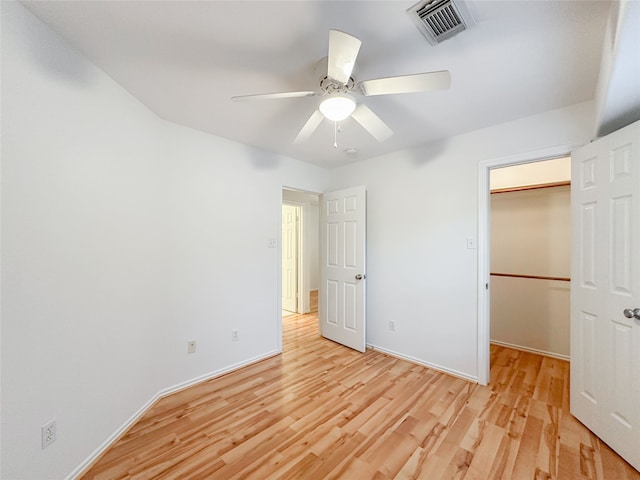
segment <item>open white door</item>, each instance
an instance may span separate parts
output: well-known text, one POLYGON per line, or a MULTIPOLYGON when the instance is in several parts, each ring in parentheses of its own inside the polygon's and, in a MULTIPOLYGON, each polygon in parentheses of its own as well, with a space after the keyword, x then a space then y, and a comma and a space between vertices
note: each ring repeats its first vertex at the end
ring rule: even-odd
POLYGON ((571 412, 606 443, 640 471, 640 121, 573 152, 572 166, 572 198, 573 238, 571 300, 571 412))
POLYGON ((366 350, 365 280, 366 276, 366 187, 355 187, 349 189, 323 194, 321 200, 321 252, 320 261, 319 318, 321 335, 349 347, 362 352, 366 350))
POLYGON ((284 204, 282 207, 282 308, 290 312, 297 312, 298 302, 298 229, 299 207, 284 204))

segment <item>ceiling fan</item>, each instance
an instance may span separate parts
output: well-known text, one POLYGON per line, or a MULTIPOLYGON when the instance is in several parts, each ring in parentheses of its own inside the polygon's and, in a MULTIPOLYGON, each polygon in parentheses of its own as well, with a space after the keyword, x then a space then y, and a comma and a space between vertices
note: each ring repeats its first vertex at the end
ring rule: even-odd
POLYGON ((448 88, 450 84, 450 74, 447 70, 375 79, 357 82, 351 77, 361 44, 360 40, 353 36, 338 30, 330 30, 326 75, 320 81, 318 91, 301 91, 235 96, 231 99, 238 101, 275 99, 314 96, 324 97, 319 105, 294 139, 293 143, 299 143, 309 138, 325 118, 336 123, 346 119, 350 116, 380 142, 389 138, 394 133, 376 114, 363 103, 356 101, 355 95, 367 96, 424 92, 448 88))

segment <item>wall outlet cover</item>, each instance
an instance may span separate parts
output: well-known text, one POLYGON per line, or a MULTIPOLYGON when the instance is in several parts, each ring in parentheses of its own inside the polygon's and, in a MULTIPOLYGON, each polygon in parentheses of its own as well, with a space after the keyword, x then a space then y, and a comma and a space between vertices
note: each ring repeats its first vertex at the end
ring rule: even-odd
POLYGON ((47 447, 56 440, 57 430, 56 423, 56 419, 52 419, 52 420, 43 425, 42 425, 41 429, 42 449, 47 447))

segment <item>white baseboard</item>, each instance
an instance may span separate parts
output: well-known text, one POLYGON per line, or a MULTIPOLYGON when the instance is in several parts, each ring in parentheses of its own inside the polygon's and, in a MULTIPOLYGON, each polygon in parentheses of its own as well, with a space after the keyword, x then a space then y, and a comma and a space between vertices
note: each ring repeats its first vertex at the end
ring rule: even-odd
POLYGON ((435 364, 418 359, 414 357, 403 354, 377 346, 368 344, 367 347, 368 347, 394 357, 409 361, 413 363, 433 369, 474 383, 478 383, 478 377, 469 375, 464 373, 435 364))
POLYGON ((141 407, 113 433, 86 459, 71 472, 64 480, 74 480, 86 471, 108 448, 125 434, 131 426, 137 422, 156 402, 165 397, 200 383, 220 376, 280 354, 280 351, 273 351, 253 358, 200 376, 161 390, 157 393, 141 407))
POLYGON ((489 343, 513 349, 541 355, 566 361, 570 361, 570 356, 556 353, 518 345, 512 344, 505 342, 497 341, 492 339, 489 343))

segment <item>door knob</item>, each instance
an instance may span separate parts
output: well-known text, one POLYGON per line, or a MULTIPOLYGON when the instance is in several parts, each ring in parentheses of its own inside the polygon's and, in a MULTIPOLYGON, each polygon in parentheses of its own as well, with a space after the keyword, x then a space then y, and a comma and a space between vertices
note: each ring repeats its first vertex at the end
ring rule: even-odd
POLYGON ((628 308, 624 309, 623 313, 626 318, 634 318, 638 320, 640 320, 640 308, 630 309, 632 308, 628 308))
POLYGON ((366 276, 366 275, 361 274, 357 274, 355 277, 356 280, 361 280, 367 277, 366 276))

